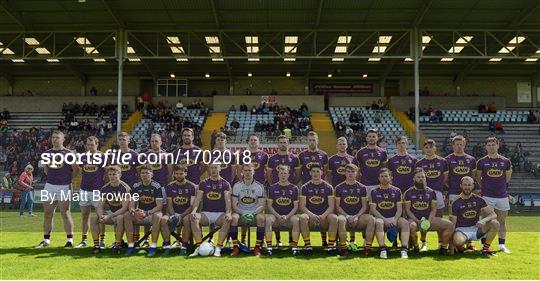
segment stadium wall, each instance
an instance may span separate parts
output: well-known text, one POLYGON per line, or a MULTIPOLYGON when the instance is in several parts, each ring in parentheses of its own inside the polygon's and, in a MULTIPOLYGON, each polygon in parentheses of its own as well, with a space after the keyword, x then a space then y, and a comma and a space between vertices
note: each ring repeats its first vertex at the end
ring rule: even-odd
MULTIPOLYGON (((63 102, 76 102, 80 104, 89 103, 93 102, 98 105, 107 104, 111 103, 116 104, 117 100, 116 96, 77 96, 68 98, 65 96, 35 96, 33 97, 7 96, 1 98, 1 108, 5 107, 12 112, 61 112, 63 102)), ((128 105, 129 112, 133 112, 135 108, 135 97, 128 97, 123 98, 123 104, 128 105)))
MULTIPOLYGON (((64 77, 49 78, 19 77, 14 79, 13 91, 16 96, 20 96, 28 90, 32 91, 37 96, 82 96, 84 92, 88 96, 93 86, 98 90, 98 96, 116 96, 117 90, 117 78, 89 78, 86 85, 86 90, 83 91, 81 82, 78 78, 64 77)), ((124 80, 123 87, 124 95, 129 96, 134 96, 140 94, 140 80, 136 78, 126 78, 124 80)), ((1 79, 0 86, 0 93, 4 94, 8 94, 8 90, 9 84, 5 79, 1 79)))
POLYGON ((329 104, 329 106, 335 107, 333 106, 349 107, 353 106, 357 107, 366 106, 370 106, 374 103, 373 102, 379 100, 377 99, 381 99, 386 102, 386 97, 375 96, 371 97, 330 97, 329 104))
POLYGON ((181 100, 184 106, 186 107, 192 104, 193 101, 203 100, 202 101, 207 107, 212 108, 213 108, 214 100, 212 97, 152 97, 152 101, 153 103, 160 102, 165 102, 174 106, 175 106, 178 101, 181 100))
POLYGON ((305 79, 287 78, 248 78, 235 79, 233 83, 234 91, 233 90, 234 95, 246 95, 246 89, 250 89, 251 95, 270 95, 274 91, 279 95, 305 95, 305 79))
MULTIPOLYGON (((215 112, 228 112, 232 104, 238 109, 241 104, 244 103, 248 106, 249 110, 253 105, 257 105, 261 104, 262 96, 215 96, 213 103, 215 112)), ((308 99, 305 95, 299 96, 276 96, 276 103, 280 105, 284 105, 288 106, 292 108, 298 108, 302 103, 306 103, 306 104, 311 112, 324 112, 324 96, 311 96, 310 95, 308 99)))
MULTIPOLYGON (((218 95, 229 95, 229 80, 206 80, 188 80, 188 95, 196 97, 197 96, 210 96, 214 89, 218 95)), ((205 103, 206 105, 206 100, 205 103)))
MULTIPOLYGON (((495 102, 497 109, 506 109, 506 101, 504 97, 491 97, 487 99, 483 97, 464 97, 450 96, 444 97, 424 96, 420 96, 420 107, 425 108, 431 105, 436 108, 445 109, 478 109, 478 104, 495 102)), ((414 96, 394 96, 389 99, 397 111, 407 111, 414 106, 414 96)))

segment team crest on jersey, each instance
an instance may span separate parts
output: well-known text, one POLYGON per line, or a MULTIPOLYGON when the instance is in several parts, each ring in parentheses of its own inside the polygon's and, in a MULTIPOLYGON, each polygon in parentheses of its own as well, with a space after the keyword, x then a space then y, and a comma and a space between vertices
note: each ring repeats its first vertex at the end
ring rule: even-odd
POLYGON ((261 165, 260 164, 260 163, 253 161, 251 163, 254 167, 255 170, 259 169, 261 165))
POLYGON ((291 204, 292 202, 290 198, 284 197, 279 197, 278 199, 277 197, 276 203, 281 206, 287 206, 291 204))
POLYGON ((155 200, 154 197, 150 196, 141 196, 139 199, 140 202, 144 204, 152 204, 154 201, 155 200))
POLYGON ((119 166, 122 172, 125 172, 130 170, 131 169, 131 165, 129 164, 123 164, 119 165, 119 166))
POLYGON ((394 208, 395 204, 394 202, 390 201, 382 201, 378 203, 378 206, 380 209, 387 210, 394 208))
POLYGON ((93 173, 97 171, 98 170, 98 166, 94 165, 84 165, 82 169, 84 172, 89 173, 93 173))
POLYGON ((345 175, 346 169, 346 167, 345 166, 341 166, 336 170, 338 174, 343 175, 345 175))
POLYGON ((320 163, 314 162, 310 162, 306 164, 306 167, 308 170, 312 168, 311 167, 314 165, 318 165, 320 163))
POLYGON ((325 201, 324 200, 322 197, 318 196, 313 196, 309 198, 309 202, 316 205, 321 204, 325 201))
POLYGON ((210 191, 212 192, 208 192, 207 195, 206 195, 209 200, 217 200, 221 199, 222 195, 221 193, 217 192, 210 191))
POLYGON ((398 167, 397 167, 396 171, 398 172, 396 173, 403 174, 410 174, 411 172, 411 167, 405 166, 400 166, 398 167))
POLYGON ((469 210, 465 212, 464 211, 463 216, 465 218, 476 218, 477 214, 477 211, 475 210, 469 210))
POLYGON ((243 197, 241 200, 242 203, 247 204, 251 204, 255 203, 255 198, 246 196, 247 197, 243 197))
POLYGON ((116 207, 120 207, 121 205, 121 201, 113 200, 109 201, 108 200, 108 204, 111 206, 116 207))
POLYGON ((453 170, 455 174, 462 175, 467 175, 470 171, 469 167, 463 166, 456 166, 453 170))
POLYGON ((503 171, 499 169, 489 169, 487 172, 487 176, 492 177, 499 177, 503 176, 503 171))
POLYGON ((369 159, 365 161, 366 166, 371 167, 379 167, 380 164, 380 160, 376 159, 369 159))
POLYGON ((63 163, 55 164, 50 164, 47 166, 51 169, 59 169, 64 167, 64 163, 62 162, 63 163))
POLYGON ((428 170, 426 173, 426 177, 429 178, 436 178, 440 177, 441 173, 440 171, 436 170, 428 170))
POLYGON ((360 202, 360 198, 356 196, 349 196, 345 197, 343 201, 347 204, 356 204, 360 202))
POLYGON ((195 159, 184 159, 186 158, 182 159, 179 162, 180 165, 185 165, 190 166, 196 164, 194 160, 195 159))
POLYGON ((412 204, 413 208, 417 210, 425 210, 429 208, 429 206, 428 202, 424 202, 422 201, 420 202, 416 202, 412 204))
POLYGON ((174 197, 173 200, 172 200, 175 205, 184 205, 188 203, 188 198, 186 197, 182 197, 176 196, 178 197, 174 197))

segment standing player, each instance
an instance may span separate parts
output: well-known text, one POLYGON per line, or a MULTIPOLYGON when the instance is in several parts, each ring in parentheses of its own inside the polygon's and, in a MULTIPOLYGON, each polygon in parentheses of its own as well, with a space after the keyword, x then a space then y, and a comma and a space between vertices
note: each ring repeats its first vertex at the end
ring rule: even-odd
POLYGON ((279 181, 269 187, 267 201, 269 213, 266 218, 265 237, 267 246, 266 255, 272 255, 272 233, 273 227, 289 227, 292 231, 292 240, 291 244, 292 248, 292 252, 294 256, 298 256, 299 252, 297 245, 300 233, 300 225, 299 218, 296 214, 298 207, 298 198, 299 194, 297 186, 289 182, 290 170, 289 172, 290 166, 284 165, 280 165, 276 167, 278 173, 279 181))
POLYGON ((449 199, 448 197, 450 203, 454 201, 458 196, 461 192, 460 183, 462 178, 465 176, 473 177, 475 172, 476 166, 476 162, 475 158, 465 152, 466 141, 464 137, 459 134, 452 139, 452 143, 453 153, 447 156, 446 159, 449 171, 448 177, 449 199))
MULTIPOLYGON (((322 168, 323 176, 323 180, 325 174, 327 174, 328 157, 326 153, 318 148, 318 143, 319 141, 317 132, 310 131, 307 136, 307 142, 308 146, 307 150, 302 151, 298 156, 301 168, 301 176, 302 184, 305 184, 311 180, 310 169, 311 166, 317 164, 322 168)), ((322 242, 323 247, 327 247, 327 232, 321 232, 321 236, 322 242)))
POLYGON ((366 136, 367 145, 358 151, 355 157, 360 167, 360 182, 366 186, 369 198, 371 195, 371 191, 377 187, 379 183, 379 178, 380 170, 387 165, 387 154, 385 150, 377 146, 378 138, 378 131, 374 129, 368 129, 366 136))
POLYGON ((346 180, 346 173, 345 169, 348 164, 357 164, 355 157, 347 153, 348 144, 346 137, 341 137, 337 139, 337 143, 336 147, 337 149, 337 153, 329 158, 328 163, 328 172, 326 175, 327 182, 331 183, 332 186, 336 186, 346 180))
POLYGON ((186 179, 187 168, 184 166, 175 166, 173 173, 174 181, 168 184, 165 189, 166 191, 167 203, 166 205, 167 209, 161 219, 161 231, 163 239, 163 245, 164 251, 162 255, 165 256, 169 254, 171 250, 170 235, 171 230, 177 229, 181 229, 182 244, 180 248, 180 256, 187 256, 187 248, 191 233, 191 225, 189 217, 197 189, 196 185, 186 179))
POLYGON ((200 182, 191 213, 191 226, 194 239, 197 247, 190 257, 199 255, 199 246, 202 242, 202 230, 201 226, 210 226, 210 228, 215 225, 219 227, 219 238, 214 252, 214 256, 221 256, 221 249, 229 231, 230 223, 232 219, 231 200, 231 190, 229 182, 224 179, 220 176, 221 165, 217 164, 209 164, 209 178, 200 182), (200 213, 197 212, 200 206, 200 213))
POLYGON ((94 242, 94 246, 92 250, 95 254, 101 252, 100 241, 98 237, 100 233, 104 233, 105 225, 114 225, 115 233, 115 245, 113 249, 113 254, 120 254, 122 241, 122 237, 124 233, 124 223, 123 218, 128 209, 129 201, 126 195, 130 193, 130 189, 128 185, 120 180, 121 174, 121 169, 117 166, 110 166, 106 169, 109 182, 101 188, 100 199, 97 203, 96 211, 96 215, 91 218, 91 225, 92 237, 94 242), (106 206, 109 210, 104 210, 106 206))
POLYGON ((488 205, 492 207, 497 215, 497 219, 500 223, 499 236, 499 249, 503 252, 508 254, 512 253, 505 247, 505 241, 507 229, 506 218, 510 209, 508 194, 508 182, 510 181, 512 173, 512 165, 510 160, 498 153, 499 145, 499 141, 494 137, 489 137, 486 141, 486 146, 487 155, 479 160, 476 165, 476 178, 482 192, 483 198, 488 205))
POLYGON ((222 179, 226 180, 231 186, 233 184, 236 178, 237 173, 237 169, 236 158, 226 146, 227 144, 227 135, 222 132, 217 134, 215 149, 212 152, 212 162, 221 163, 220 175, 222 179))
POLYGON ((197 185, 199 184, 202 174, 204 174, 205 167, 202 163, 202 157, 199 155, 198 159, 196 159, 197 154, 199 151, 202 155, 201 149, 193 144, 194 137, 194 133, 193 129, 189 128, 183 128, 181 133, 182 135, 182 144, 178 148, 173 154, 178 158, 179 163, 172 164, 169 165, 169 174, 172 174, 175 164, 178 164, 183 166, 187 166, 187 180, 197 185))
POLYGON ((233 188, 232 193, 232 207, 233 211, 230 232, 230 236, 233 242, 233 249, 231 255, 234 256, 238 255, 239 251, 238 242, 238 224, 242 223, 246 225, 253 223, 247 219, 250 218, 255 218, 257 227, 256 234, 256 244, 254 250, 254 255, 259 257, 261 250, 262 244, 264 237, 265 214, 264 213, 266 203, 264 187, 254 179, 254 164, 244 164, 242 167, 242 172, 243 180, 236 183, 233 188))
POLYGON ((127 256, 132 255, 135 251, 133 230, 135 225, 151 225, 152 239, 147 256, 150 257, 156 255, 157 242, 160 230, 160 221, 162 216, 163 198, 164 191, 162 186, 152 179, 153 175, 153 168, 149 165, 145 165, 140 168, 140 175, 141 181, 134 184, 131 190, 131 194, 134 200, 130 202, 129 208, 130 212, 124 215, 125 230, 128 242, 128 248, 125 254, 127 256), (142 219, 137 213, 142 213, 142 219), (138 200, 134 199, 138 196, 138 200))
MULTIPOLYGON (((449 220, 437 217, 436 218, 437 206, 436 192, 427 186, 426 174, 422 168, 416 168, 414 172, 414 185, 404 193, 404 199, 405 213, 409 221, 410 235, 414 248, 415 252, 419 252, 417 233, 421 226, 421 220, 428 220, 430 224, 429 230, 433 230, 441 233, 442 245, 439 252, 443 255, 448 255, 449 241, 453 232, 453 225, 449 220)), ((421 233, 428 233, 426 231, 421 233)))
POLYGON ((161 149, 162 144, 162 140, 160 134, 152 133, 150 140, 150 149, 144 153, 146 162, 150 165, 153 170, 153 180, 160 184, 164 188, 169 182, 169 172, 168 167, 166 164, 167 160, 165 156, 165 151, 161 149))
POLYGON ((408 144, 408 140, 406 136, 397 136, 395 143, 397 148, 396 155, 392 156, 388 161, 388 167, 392 174, 393 183, 392 184, 400 189, 402 193, 403 193, 413 185, 414 169, 417 159, 409 154, 407 150, 408 144))
MULTIPOLYGON (((67 239, 67 243, 63 247, 68 248, 73 248, 73 222, 70 210, 71 186, 72 178, 78 172, 78 168, 77 164, 69 165, 65 163, 55 164, 51 163, 42 165, 46 176, 46 180, 43 194, 42 198, 44 210, 44 224, 43 228, 44 232, 43 239, 35 248, 42 248, 50 246, 50 237, 53 225, 54 214, 57 206, 59 206, 63 221, 67 239)), ((60 131, 52 131, 51 140, 53 148, 44 152, 51 160, 55 153, 65 155, 72 152, 63 146, 64 140, 64 134, 60 131)), ((55 159, 60 160, 56 156, 55 159)))
MULTIPOLYGON (((94 136, 91 136, 86 139, 86 151, 91 154, 91 159, 84 157, 81 159, 83 163, 80 167, 82 176, 80 188, 79 205, 80 205, 82 222, 82 240, 75 248, 87 247, 87 235, 89 228, 89 220, 91 209, 91 207, 97 208, 98 201, 94 201, 93 193, 98 192, 104 185, 104 163, 96 163, 94 157, 99 157, 103 162, 104 160, 103 154, 98 150, 99 142, 98 138, 94 136)), ((104 235, 105 231, 101 231, 102 235, 104 235)), ((104 247, 104 243, 102 243, 101 247, 104 247)))
MULTIPOLYGON (((345 173, 346 179, 335 187, 335 204, 338 215, 338 230, 342 255, 347 255, 346 245, 347 237, 347 230, 351 230, 354 234, 354 230, 361 229, 366 233, 365 249, 364 253, 367 257, 370 251, 374 235, 375 227, 375 219, 369 213, 369 207, 367 195, 367 190, 365 186, 356 180, 357 179, 358 167, 352 163, 345 166, 345 173)), ((385 241, 379 241, 380 245, 385 241)))
POLYGON ((495 256, 496 254, 490 251, 490 245, 499 230, 500 225, 497 219, 497 215, 493 210, 493 208, 487 205, 484 199, 472 192, 474 188, 474 181, 470 176, 466 176, 461 179, 461 187, 462 191, 454 201, 451 206, 450 219, 456 228, 453 237, 453 245, 457 248, 459 253, 463 251, 463 247, 467 241, 485 238, 483 243, 482 254, 486 256, 495 256), (480 216, 484 217, 481 220, 480 216))
POLYGON ((387 259, 387 252, 384 240, 384 232, 395 227, 400 231, 400 239, 402 244, 401 249, 401 258, 408 258, 407 252, 409 237, 409 223, 402 216, 402 199, 400 189, 391 185, 392 180, 390 171, 386 168, 381 168, 379 176, 380 185, 376 188, 372 190, 370 202, 371 213, 375 218, 377 240, 380 242, 380 258, 387 259))
POLYGON ((313 251, 310 240, 310 228, 319 228, 324 231, 328 230, 329 236, 328 247, 327 249, 328 253, 334 253, 336 249, 334 247, 337 234, 338 221, 337 216, 334 212, 334 208, 335 204, 333 187, 322 179, 322 167, 317 164, 312 164, 310 168, 311 180, 306 183, 302 186, 299 206, 300 210, 303 214, 300 217, 300 226, 302 235, 305 245, 304 247, 307 255, 311 255, 313 251))
MULTIPOLYGON (((426 177, 426 182, 427 186, 434 190, 436 195, 437 204, 436 208, 437 208, 436 216, 442 218, 443 213, 445 206, 445 199, 447 192, 445 189, 445 183, 447 182, 448 174, 448 166, 446 160, 436 154, 437 147, 435 141, 431 139, 427 139, 424 143, 423 149, 424 157, 416 163, 416 167, 421 168, 425 171, 426 177)), ((420 252, 427 252, 426 233, 422 231, 420 239, 422 243, 420 248, 420 252)), ((443 242, 441 241, 442 233, 438 232, 439 242, 439 248, 443 242)))
POLYGON ((265 174, 266 170, 266 166, 268 162, 269 156, 268 154, 259 148, 260 144, 259 137, 254 134, 249 137, 248 148, 250 152, 251 162, 254 166, 254 179, 258 182, 264 186, 266 182, 266 176, 265 174))
POLYGON ((120 151, 118 154, 119 158, 109 164, 117 165, 121 168, 122 172, 121 180, 126 183, 132 188, 134 184, 138 181, 137 169, 138 163, 137 165, 138 156, 137 152, 129 148, 130 140, 131 138, 129 134, 125 132, 121 132, 118 137, 118 143, 120 151), (120 159, 122 159, 125 154, 129 154, 129 163, 121 163, 120 159))

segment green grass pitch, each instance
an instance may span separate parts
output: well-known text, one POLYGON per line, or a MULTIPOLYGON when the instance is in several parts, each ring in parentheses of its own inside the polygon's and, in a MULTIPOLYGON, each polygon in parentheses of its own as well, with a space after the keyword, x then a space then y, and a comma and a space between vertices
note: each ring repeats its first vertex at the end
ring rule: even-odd
MULTIPOLYGON (((436 234, 430 233, 428 237, 429 252, 417 257, 411 255, 409 260, 401 260, 397 251, 390 251, 388 260, 380 260, 375 252, 369 259, 359 255, 342 258, 328 255, 319 250, 314 256, 293 258, 288 250, 278 251, 271 257, 256 257, 244 255, 235 258, 224 256, 220 258, 210 257, 186 258, 177 256, 148 258, 144 257, 146 250, 141 250, 138 255, 127 258, 112 256, 108 250, 99 255, 92 255, 90 248, 66 250, 60 247, 65 243, 62 221, 58 212, 55 218, 55 230, 52 236, 52 247, 43 249, 32 249, 41 239, 42 212, 38 212, 35 218, 25 217, 20 219, 17 212, 4 211, 0 212, 0 275, 3 279, 540 279, 540 215, 515 215, 509 218, 509 227, 512 231, 507 238, 507 246, 514 252, 510 255, 499 253, 497 257, 484 258, 478 253, 471 252, 452 257, 441 257, 436 253, 436 234)), ((76 229, 80 231, 80 213, 73 213, 76 229)), ((320 237, 318 233, 312 233, 312 241, 320 246, 320 237)), ((113 234, 108 226, 107 244, 112 242, 113 234)), ((80 241, 80 233, 75 232, 75 244, 80 241)), ((282 239, 287 242, 287 236, 285 232, 282 239)))

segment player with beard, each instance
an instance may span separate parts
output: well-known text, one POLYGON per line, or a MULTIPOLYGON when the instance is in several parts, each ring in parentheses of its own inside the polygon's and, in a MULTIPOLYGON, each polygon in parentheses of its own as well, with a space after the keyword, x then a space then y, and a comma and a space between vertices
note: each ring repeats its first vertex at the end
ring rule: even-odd
MULTIPOLYGON (((447 182, 448 172, 448 168, 446 160, 436 154, 437 149, 435 140, 428 139, 424 142, 423 149, 424 157, 416 163, 416 167, 424 169, 426 176, 426 185, 435 191, 437 203, 436 209, 437 207, 436 217, 442 218, 445 205, 445 198, 448 193, 444 184, 447 182)), ((420 239, 422 243, 419 251, 423 252, 427 251, 426 232, 421 232, 421 236, 420 239)), ((443 233, 438 232, 439 242, 439 249, 441 246, 442 242, 441 238, 443 233)))
POLYGON ((463 247, 469 240, 477 240, 485 238, 483 243, 482 254, 486 256, 497 256, 490 249, 491 243, 499 231, 500 225, 497 219, 497 215, 490 206, 486 204, 485 200, 481 197, 473 193, 474 185, 474 181, 470 176, 466 176, 461 179, 461 187, 462 191, 451 205, 450 219, 456 228, 453 237, 453 245, 459 252, 463 252, 463 247))
POLYGON ((304 248, 307 255, 311 255, 313 251, 310 240, 310 229, 317 228, 328 231, 329 237, 327 252, 333 255, 336 250, 334 246, 336 241, 338 222, 337 216, 334 212, 335 203, 333 187, 322 179, 322 167, 317 164, 312 164, 310 168, 311 180, 304 184, 301 189, 299 204, 300 211, 303 213, 300 217, 300 226, 303 240, 305 244, 304 248))
MULTIPOLYGON (((44 212, 44 220, 43 231, 44 229, 43 241, 38 244, 35 248, 42 248, 50 246, 50 238, 53 227, 54 214, 57 207, 59 206, 63 221, 67 239, 64 248, 73 248, 73 221, 70 210, 70 201, 65 198, 71 198, 71 183, 73 178, 78 172, 79 167, 75 164, 69 166, 65 163, 55 164, 51 163, 43 166, 44 172, 46 176, 44 191, 47 194, 48 200, 44 200, 43 195, 42 197, 44 212)), ((51 135, 52 148, 44 152, 52 158, 53 154, 61 154, 65 155, 72 152, 64 147, 64 134, 60 131, 54 130, 51 135)))
MULTIPOLYGON (((375 230, 375 220, 373 216, 369 214, 369 206, 366 186, 357 181, 358 166, 348 163, 345 167, 345 181, 339 184, 335 188, 335 204, 338 215, 338 229, 341 251, 341 255, 347 255, 347 250, 346 246, 347 238, 347 229, 353 233, 357 229, 362 229, 366 234, 364 255, 368 256, 370 252, 375 230)), ((379 244, 383 243, 379 240, 379 244)))
POLYGON ((290 172, 290 166, 286 165, 279 165, 275 168, 278 172, 278 182, 270 186, 268 192, 267 202, 269 213, 266 218, 265 237, 267 246, 266 253, 268 255, 272 255, 272 231, 274 227, 287 227, 291 229, 291 244, 293 256, 299 256, 299 251, 297 245, 300 234, 300 225, 299 218, 296 214, 298 207, 298 198, 299 194, 297 186, 289 182, 290 172))
MULTIPOLYGON (((430 224, 429 230, 436 231, 441 234, 442 244, 439 252, 443 255, 448 255, 449 241, 453 232, 453 224, 447 219, 436 217, 437 208, 437 201, 435 191, 427 186, 426 174, 422 168, 416 168, 414 172, 414 185, 404 193, 404 202, 405 212, 409 221, 410 235, 415 252, 419 252, 419 249, 417 235, 417 231, 421 229, 421 220, 428 220, 430 224)), ((427 231, 423 231, 422 233, 427 233, 427 231)))
POLYGON ((479 183, 483 198, 488 205, 492 207, 497 215, 497 219, 500 223, 499 236, 499 249, 504 253, 510 254, 511 252, 505 246, 507 227, 506 220, 510 207, 508 195, 508 184, 512 175, 512 165, 510 160, 498 153, 499 145, 499 141, 494 137, 489 137, 486 141, 485 147, 488 154, 479 160, 476 165, 477 170, 476 175, 477 182, 479 183))
POLYGON ((256 244, 254 250, 254 255, 259 256, 261 252, 261 249, 264 237, 265 216, 264 212, 266 208, 266 200, 264 187, 254 179, 254 165, 250 163, 242 165, 242 172, 243 180, 236 183, 233 188, 232 193, 232 207, 233 211, 231 225, 229 233, 233 243, 233 249, 231 255, 234 256, 238 255, 239 251, 238 242, 238 224, 242 223, 245 225, 252 224, 252 221, 245 221, 251 218, 255 218, 257 228, 256 233, 256 244))
POLYGON ((106 225, 114 225, 115 235, 115 243, 113 249, 113 254, 120 254, 122 242, 122 237, 124 233, 124 223, 123 218, 128 209, 129 203, 125 195, 130 193, 130 189, 128 185, 120 180, 121 174, 121 169, 117 166, 110 166, 106 169, 109 182, 101 188, 100 199, 97 204, 96 213, 91 219, 91 228, 93 240, 94 242, 93 253, 97 253, 101 252, 100 241, 98 237, 100 233, 103 233, 106 225))
MULTIPOLYGON (((89 222, 91 207, 97 208, 99 202, 94 200, 93 192, 98 192, 105 184, 104 180, 105 174, 104 163, 96 163, 94 157, 100 157, 101 161, 105 161, 103 153, 98 150, 99 142, 98 138, 94 136, 91 136, 86 139, 86 151, 91 154, 91 159, 84 157, 81 159, 84 164, 80 165, 81 177, 79 203, 81 211, 82 225, 82 241, 74 248, 80 248, 88 246, 87 239, 87 235, 89 228, 89 222)), ((101 231, 102 241, 104 240, 105 231, 101 231)), ((104 248, 104 243, 102 243, 102 247, 104 248)))
POLYGON ((194 133, 193 129, 189 128, 183 128, 181 133, 182 139, 182 143, 172 155, 178 156, 178 163, 172 164, 169 165, 169 174, 172 175, 175 164, 178 164, 187 167, 187 174, 186 179, 191 182, 197 185, 199 184, 201 176, 205 173, 205 167, 202 163, 202 155, 199 156, 196 162, 195 159, 198 154, 194 151, 200 151, 201 149, 193 144, 194 137, 194 133))
POLYGON ((202 242, 202 226, 215 226, 219 227, 219 239, 214 252, 214 256, 221 256, 221 249, 228 234, 232 218, 231 197, 231 188, 229 182, 224 179, 220 176, 220 170, 222 166, 219 164, 210 164, 208 170, 210 177, 200 183, 190 216, 192 232, 197 247, 190 257, 199 255, 199 246, 202 242))
POLYGON ((191 225, 189 215, 191 213, 194 199, 197 191, 197 186, 186 179, 187 167, 185 166, 175 166, 173 173, 174 181, 168 184, 165 189, 167 201, 166 207, 166 211, 161 219, 161 232, 163 239, 163 247, 164 249, 163 256, 169 255, 171 250, 170 235, 171 229, 181 229, 182 244, 180 248, 180 256, 186 256, 191 233, 191 225))
POLYGON ((401 189, 402 194, 413 185, 414 169, 417 159, 409 154, 407 150, 409 142, 406 136, 398 136, 395 141, 396 147, 396 155, 392 156, 388 161, 388 168, 392 173, 393 185, 401 189))
POLYGON ((153 175, 153 168, 149 165, 145 165, 140 168, 140 175, 141 181, 134 184, 131 190, 131 197, 138 196, 138 201, 131 201, 129 207, 130 212, 126 213, 124 216, 124 222, 126 234, 128 242, 128 248, 125 254, 127 256, 132 255, 135 251, 133 230, 135 225, 151 225, 152 239, 147 256, 151 257, 156 254, 157 242, 160 230, 160 222, 162 215, 164 188, 158 183, 152 179, 153 175), (137 217, 137 213, 143 213, 142 217, 137 217))
MULTIPOLYGON (((318 148, 319 139, 317 133, 311 130, 307 135, 307 142, 308 146, 307 150, 302 151, 298 156, 301 168, 301 176, 302 184, 308 183, 311 179, 310 171, 310 167, 315 164, 319 165, 322 169, 323 175, 327 174, 328 157, 326 153, 318 148)), ((322 241, 323 248, 328 246, 327 239, 327 232, 320 232, 322 241)))
POLYGON ((360 171, 360 182, 366 186, 368 194, 368 198, 370 198, 372 190, 378 187, 380 170, 387 165, 387 154, 384 149, 377 146, 378 138, 378 131, 374 129, 367 130, 366 137, 367 145, 358 151, 355 157, 359 165, 360 171))
POLYGON ((391 185, 392 180, 391 173, 387 168, 383 168, 380 170, 379 181, 380 183, 378 187, 372 190, 370 202, 371 214, 375 217, 376 231, 376 235, 380 245, 380 258, 385 259, 387 258, 387 253, 386 246, 384 242, 384 233, 391 228, 396 227, 400 232, 400 239, 402 244, 401 249, 401 258, 408 258, 407 252, 409 237, 409 223, 402 216, 402 197, 400 189, 391 185))

